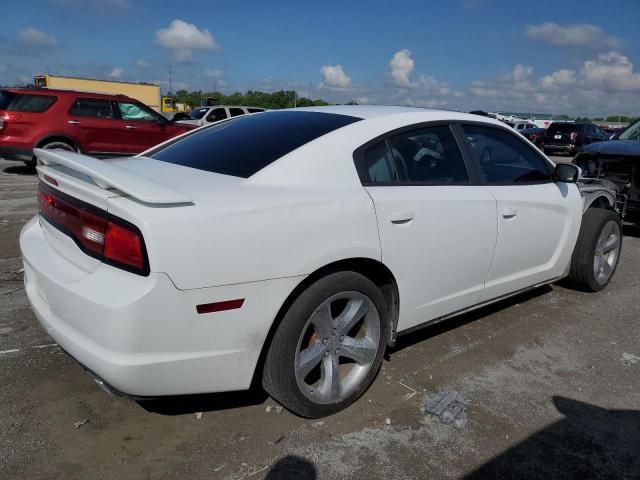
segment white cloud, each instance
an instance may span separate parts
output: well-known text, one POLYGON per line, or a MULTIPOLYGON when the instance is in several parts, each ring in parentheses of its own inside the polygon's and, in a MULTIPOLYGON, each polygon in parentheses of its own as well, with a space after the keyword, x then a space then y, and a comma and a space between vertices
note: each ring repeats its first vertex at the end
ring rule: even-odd
POLYGON ((148 69, 146 68, 151 68, 152 65, 148 62, 144 60, 140 59, 139 59, 135 62, 135 66, 139 68, 148 69))
POLYGON ((633 72, 633 63, 625 56, 618 52, 613 51, 608 53, 598 55, 597 59, 585 61, 579 73, 580 76, 590 88, 598 88, 608 92, 640 91, 640 73, 633 72))
POLYGON ((395 53, 389 64, 391 76, 394 84, 399 87, 408 88, 412 86, 410 75, 415 67, 415 63, 411 56, 411 52, 407 49, 402 49, 395 53))
POLYGON ((576 24, 563 26, 552 22, 546 22, 538 25, 527 25, 525 31, 525 35, 531 39, 558 46, 567 46, 588 48, 596 50, 616 48, 620 45, 620 41, 616 38, 605 33, 602 28, 591 24, 576 24))
POLYGON ((574 70, 566 69, 561 69, 556 71, 551 74, 544 77, 540 80, 540 84, 544 87, 550 89, 555 89, 569 85, 575 84, 576 80, 576 73, 574 70))
POLYGON ((109 75, 110 78, 119 79, 121 78, 123 73, 124 73, 123 69, 118 67, 114 67, 109 75))
POLYGON ((368 96, 358 96, 360 97, 355 97, 354 99, 358 104, 365 105, 370 103, 370 100, 368 96))
POLYGON ((322 85, 325 85, 331 88, 339 88, 343 89, 352 86, 352 79, 345 73, 341 65, 337 65, 326 65, 320 68, 320 72, 323 78, 322 85))
POLYGON ((176 19, 171 22, 168 28, 162 28, 156 31, 156 39, 157 43, 172 51, 176 60, 181 62, 185 62, 192 59, 194 50, 203 50, 208 51, 217 50, 219 46, 210 32, 206 29, 201 30, 193 24, 188 23, 182 20, 176 19))
POLYGON ((28 28, 19 32, 19 36, 22 43, 28 46, 32 47, 49 48, 57 46, 57 40, 55 36, 41 31, 34 28, 28 28))
POLYGON ((216 89, 223 88, 227 86, 227 82, 224 78, 224 74, 222 70, 218 69, 212 70, 205 70, 204 73, 205 76, 214 79, 214 88, 216 89))

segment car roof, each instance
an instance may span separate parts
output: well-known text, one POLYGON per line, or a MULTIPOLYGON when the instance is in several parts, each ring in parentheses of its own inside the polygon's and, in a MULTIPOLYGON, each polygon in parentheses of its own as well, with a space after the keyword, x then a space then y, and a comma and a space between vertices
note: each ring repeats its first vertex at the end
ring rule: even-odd
POLYGON ((479 115, 447 110, 430 109, 417 107, 394 106, 372 105, 336 105, 332 106, 304 107, 287 110, 326 113, 344 115, 356 117, 365 120, 369 120, 389 116, 400 116, 412 117, 421 116, 420 121, 457 120, 475 122, 486 123, 504 126, 504 123, 489 117, 479 116, 479 115))
POLYGON ((63 96, 89 96, 93 97, 118 100, 117 99, 123 100, 122 99, 132 100, 132 98, 122 94, 113 94, 90 91, 61 89, 41 88, 1 88, 0 90, 20 94, 42 95, 63 96))

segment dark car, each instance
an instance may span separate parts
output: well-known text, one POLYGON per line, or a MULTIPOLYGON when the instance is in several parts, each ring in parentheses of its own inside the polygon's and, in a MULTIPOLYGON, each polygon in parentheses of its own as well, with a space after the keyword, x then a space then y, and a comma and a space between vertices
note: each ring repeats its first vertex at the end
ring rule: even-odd
POLYGON ((33 148, 58 149, 81 152, 100 157, 120 156, 136 154, 194 128, 190 125, 175 124, 139 101, 123 95, 113 95, 66 90, 12 88, 0 90, 0 157, 13 160, 20 160, 33 165, 33 148))
POLYGON ((604 131, 595 125, 587 123, 554 122, 548 128, 543 140, 544 144, 544 152, 548 154, 559 153, 567 153, 572 155, 580 151, 585 145, 606 140, 608 137, 604 131))
POLYGON ((543 128, 539 128, 526 128, 518 131, 521 134, 539 148, 542 149, 544 142, 543 140, 547 130, 543 128))
POLYGON ((605 179, 615 183, 618 187, 620 195, 620 206, 626 219, 640 224, 640 120, 629 127, 614 140, 606 141, 587 146, 583 150, 574 160, 574 164, 578 165, 583 171, 583 177, 605 179))

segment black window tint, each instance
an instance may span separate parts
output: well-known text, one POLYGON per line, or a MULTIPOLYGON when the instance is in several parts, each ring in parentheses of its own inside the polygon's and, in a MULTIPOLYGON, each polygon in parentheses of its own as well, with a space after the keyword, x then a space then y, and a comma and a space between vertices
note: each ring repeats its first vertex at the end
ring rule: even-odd
POLYGON ((99 118, 113 118, 113 114, 110 101, 99 99, 86 99, 78 98, 74 103, 69 113, 73 115, 94 117, 99 118))
POLYGON ((215 122, 226 119, 228 117, 224 108, 215 108, 207 115, 206 120, 209 122, 215 122))
POLYGON ((391 149, 400 181, 423 183, 444 184, 463 182, 468 182, 469 178, 463 158, 453 135, 448 126, 436 126, 411 131, 395 136, 388 141, 391 149))
POLYGON ((203 108, 197 108, 193 110, 189 113, 189 117, 192 119, 197 120, 201 119, 207 112, 209 110, 208 106, 203 108))
POLYGON ((240 108, 230 108, 229 111, 231 117, 240 116, 245 114, 244 110, 243 110, 240 108))
POLYGON ((247 109, 249 113, 255 113, 262 112, 265 110, 261 108, 249 108, 247 109))
POLYGON ((551 177, 545 161, 531 148, 512 133, 496 128, 468 125, 463 127, 465 134, 469 143, 471 152, 475 160, 480 167, 485 179, 488 183, 503 184, 550 181, 551 177))
POLYGON ((47 110, 57 99, 58 97, 41 95, 21 94, 16 94, 7 105, 6 110, 29 113, 41 113, 47 110))
POLYGON ((360 120, 351 116, 316 112, 280 111, 282 112, 268 112, 263 115, 246 115, 229 122, 223 122, 198 131, 184 137, 152 153, 151 157, 159 160, 216 173, 247 178, 288 153, 313 140, 335 130, 360 120))
POLYGON ((570 133, 576 131, 576 127, 575 124, 567 123, 554 123, 549 126, 547 130, 549 134, 562 133, 570 133))
POLYGON ((7 108, 11 101, 15 96, 17 94, 15 94, 11 92, 0 90, 0 110, 3 110, 7 108))
POLYGON ((389 182, 397 180, 394 170, 392 160, 385 142, 381 142, 376 145, 367 149, 364 154, 364 166, 367 178, 360 179, 367 182, 389 182))

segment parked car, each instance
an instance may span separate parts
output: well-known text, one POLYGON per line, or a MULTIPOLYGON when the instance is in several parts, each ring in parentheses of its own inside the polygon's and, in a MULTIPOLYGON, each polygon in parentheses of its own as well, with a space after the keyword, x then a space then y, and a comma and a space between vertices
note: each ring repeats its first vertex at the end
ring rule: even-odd
POLYGON ((79 152, 101 157, 134 155, 175 136, 191 130, 194 126, 174 124, 158 113, 136 100, 123 95, 111 95, 67 90, 11 88, 0 90, 0 157, 23 161, 29 164, 35 164, 33 148, 58 149, 79 152))
POLYGON ((546 133, 546 128, 540 128, 534 127, 532 128, 528 128, 519 130, 519 134, 520 133, 539 148, 542 149, 544 141, 543 140, 546 133))
POLYGON ((603 179, 614 183, 618 187, 620 194, 619 200, 620 208, 627 220, 640 224, 640 120, 630 126, 618 135, 617 139, 586 146, 583 150, 574 160, 574 164, 578 165, 583 171, 583 178, 603 179))
POLYGON ((520 121, 514 123, 513 128, 518 131, 525 129, 536 128, 536 125, 530 122, 526 121, 520 121))
POLYGON ((576 165, 554 164, 518 134, 497 120, 462 113, 398 107, 332 106, 266 112, 196 130, 134 157, 105 162, 72 152, 37 149, 40 213, 23 228, 20 238, 27 296, 40 323, 63 349, 78 360, 105 387, 141 397, 248 389, 256 379, 282 405, 305 418, 334 414, 356 400, 374 380, 387 346, 394 344, 398 335, 567 276, 580 288, 597 292, 608 284, 618 263, 622 239, 620 218, 613 210, 615 192, 602 185, 581 193, 576 165), (466 138, 479 138, 501 146, 486 163, 466 138))
POLYGON ((553 122, 547 129, 546 135, 543 140, 545 153, 566 153, 573 155, 582 149, 583 146, 593 143, 605 140, 608 138, 605 132, 597 126, 590 123, 553 122))
POLYGON ((185 120, 180 120, 179 123, 201 126, 238 116, 247 115, 245 114, 264 112, 265 108, 238 106, 215 106, 213 107, 199 107, 192 110, 189 115, 191 119, 185 120))

